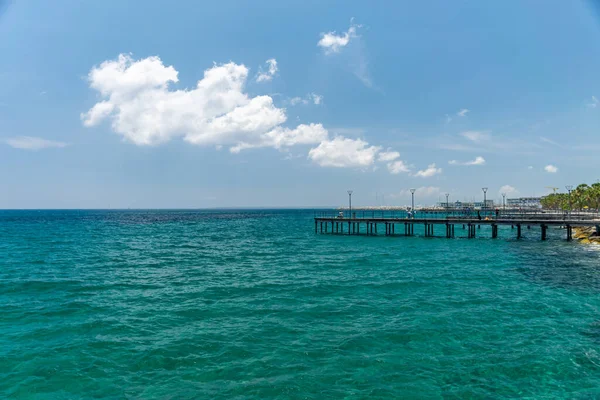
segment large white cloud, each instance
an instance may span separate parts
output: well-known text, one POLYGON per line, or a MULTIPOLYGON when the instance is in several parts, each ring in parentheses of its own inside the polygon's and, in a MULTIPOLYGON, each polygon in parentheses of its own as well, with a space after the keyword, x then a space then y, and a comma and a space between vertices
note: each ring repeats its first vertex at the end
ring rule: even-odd
POLYGON ((257 144, 247 143, 240 143, 230 149, 235 153, 247 148, 260 147, 272 147, 279 149, 296 145, 321 143, 328 139, 328 131, 320 124, 312 124, 308 125, 302 124, 293 129, 278 127, 262 135, 257 144))
POLYGON ((367 167, 373 164, 377 154, 381 148, 377 146, 370 146, 367 142, 360 139, 351 139, 338 136, 331 140, 326 140, 322 142, 316 147, 309 151, 309 158, 320 166, 337 167, 367 167))
POLYGON ((544 170, 549 173, 556 173, 558 172, 558 168, 556 166, 549 164, 544 167, 544 170))
MULTIPOLYGON (((313 145, 308 154, 309 159, 321 166, 363 168, 373 165, 376 160, 387 163, 388 170, 392 173, 409 172, 409 167, 400 160, 397 152, 390 150, 381 153, 381 147, 372 145, 361 139, 351 139, 340 136, 331 139, 326 129, 319 123, 303 124, 294 127, 285 126, 287 118, 285 109, 276 107, 271 96, 250 96, 244 90, 249 71, 244 65, 233 63, 214 65, 205 71, 202 79, 191 89, 174 89, 169 86, 178 82, 178 73, 173 66, 165 66, 159 57, 150 57, 135 61, 131 56, 121 54, 117 59, 104 62, 90 71, 88 77, 90 87, 98 91, 100 98, 93 107, 81 115, 84 125, 91 127, 108 120, 113 130, 127 140, 138 145, 157 145, 179 137, 192 144, 205 146, 226 147, 233 153, 252 148, 269 147, 282 150, 297 145, 313 145)), ((272 76, 278 71, 275 59, 270 59, 267 75, 272 76)), ((322 96, 312 93, 305 99, 319 105, 322 100, 322 96)), ((417 172, 415 176, 430 176, 430 169, 417 172)), ((353 25, 347 34, 350 38, 357 27, 353 25)), ((433 174, 442 172, 434 167, 433 174)))
POLYGON ((81 116, 85 126, 94 126, 107 119, 111 120, 113 130, 137 145, 156 145, 178 137, 197 145, 229 146, 234 152, 246 148, 270 146, 278 148, 300 144, 317 144, 328 134, 320 124, 301 125, 294 129, 282 128, 287 119, 284 109, 277 108, 270 96, 251 97, 243 91, 248 75, 248 69, 243 65, 232 63, 215 65, 204 72, 204 76, 193 89, 169 90, 169 84, 178 82, 178 72, 171 66, 165 66, 159 57, 150 57, 135 61, 130 56, 121 54, 116 60, 106 61, 91 70, 88 77, 90 86, 100 93, 102 100, 81 116))

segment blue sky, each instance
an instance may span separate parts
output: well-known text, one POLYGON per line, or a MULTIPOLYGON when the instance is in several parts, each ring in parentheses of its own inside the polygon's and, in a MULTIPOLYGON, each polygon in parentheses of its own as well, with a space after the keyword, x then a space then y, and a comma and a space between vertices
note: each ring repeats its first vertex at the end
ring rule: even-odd
POLYGON ((482 186, 490 187, 488 197, 543 195, 547 188, 600 180, 598 152, 600 148, 600 14, 590 1, 417 2, 293 1, 227 2, 165 1, 49 1, 0 2, 0 208, 147 208, 265 206, 324 206, 346 204, 346 189, 354 189, 353 202, 358 205, 389 204, 409 204, 409 187, 419 188, 417 203, 435 203, 447 191, 454 200, 480 199, 482 186))

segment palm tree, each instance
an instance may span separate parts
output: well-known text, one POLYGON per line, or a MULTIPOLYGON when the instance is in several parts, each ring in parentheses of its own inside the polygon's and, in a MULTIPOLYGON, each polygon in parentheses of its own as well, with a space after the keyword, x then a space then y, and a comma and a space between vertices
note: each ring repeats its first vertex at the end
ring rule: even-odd
POLYGON ((598 211, 600 211, 600 182, 597 182, 591 185, 591 187, 590 191, 591 191, 590 195, 592 199, 592 203, 595 207, 594 208, 598 211))
POLYGON ((584 183, 577 186, 577 187, 573 192, 573 202, 576 207, 574 208, 582 209, 587 206, 590 202, 590 186, 584 183))

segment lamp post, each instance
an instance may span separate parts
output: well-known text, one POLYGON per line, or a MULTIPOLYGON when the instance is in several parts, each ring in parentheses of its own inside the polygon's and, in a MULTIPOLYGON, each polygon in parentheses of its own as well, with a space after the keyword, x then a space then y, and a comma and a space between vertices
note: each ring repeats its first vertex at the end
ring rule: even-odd
POLYGON ((445 193, 446 199, 446 212, 448 215, 449 203, 449 193, 445 193))
POLYGON ((417 189, 411 188, 410 190, 412 198, 412 203, 411 203, 412 205, 411 209, 413 212, 414 214, 414 194, 416 190, 417 189))
POLYGON ((566 185, 565 187, 568 192, 569 206, 569 218, 571 215, 572 206, 571 201, 571 193, 573 186, 571 185, 566 185))
POLYGON ((485 211, 487 207, 486 198, 486 194, 488 189, 487 187, 483 187, 482 189, 484 196, 484 204, 483 202, 484 215, 485 217, 485 211))
POLYGON ((502 193, 503 201, 503 210, 505 210, 506 203, 505 199, 506 197, 506 193, 502 193))
POLYGON ((352 190, 348 190, 347 192, 349 196, 349 214, 348 218, 352 218, 351 203, 351 197, 353 192, 352 190))

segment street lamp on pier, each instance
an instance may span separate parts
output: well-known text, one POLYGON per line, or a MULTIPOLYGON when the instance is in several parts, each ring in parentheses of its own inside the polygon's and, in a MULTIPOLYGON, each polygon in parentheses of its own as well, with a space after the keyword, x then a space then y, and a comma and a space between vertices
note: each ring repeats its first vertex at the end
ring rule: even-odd
POLYGON ((502 193, 503 201, 503 210, 505 210, 506 203, 505 199, 506 201, 506 193, 502 193))
POLYGON ((487 187, 483 187, 482 189, 484 196, 484 201, 483 205, 484 213, 485 216, 485 211, 487 207, 486 196, 486 192, 487 194, 488 189, 487 187))
POLYGON ((412 204, 411 202, 412 206, 411 209, 413 212, 414 214, 414 194, 416 190, 417 189, 411 188, 410 190, 412 198, 412 204))
POLYGON ((349 196, 349 213, 348 218, 350 218, 352 217, 351 198, 353 192, 352 190, 348 190, 347 192, 349 196))

